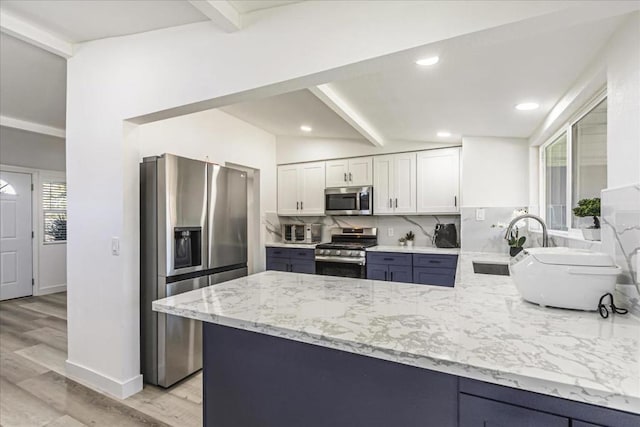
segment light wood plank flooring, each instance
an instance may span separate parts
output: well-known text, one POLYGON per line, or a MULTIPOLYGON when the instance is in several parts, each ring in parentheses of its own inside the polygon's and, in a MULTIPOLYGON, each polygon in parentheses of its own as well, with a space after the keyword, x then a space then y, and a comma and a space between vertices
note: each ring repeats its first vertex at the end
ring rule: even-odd
POLYGON ((67 378, 65 374, 65 362, 67 355, 66 292, 38 297, 30 297, 0 302, 0 427, 41 426, 57 427, 66 426, 159 426, 198 427, 202 425, 202 378, 200 373, 189 378, 168 390, 148 385, 139 393, 124 400, 116 399, 95 391, 67 378))

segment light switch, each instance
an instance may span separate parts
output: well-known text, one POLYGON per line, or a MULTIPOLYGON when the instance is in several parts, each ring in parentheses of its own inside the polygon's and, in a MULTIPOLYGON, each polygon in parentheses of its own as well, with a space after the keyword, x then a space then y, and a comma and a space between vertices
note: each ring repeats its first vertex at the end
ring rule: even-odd
POLYGON ((112 237, 111 244, 111 249, 112 255, 117 256, 121 255, 120 254, 120 245, 119 238, 117 237, 112 237))
POLYGON ((485 209, 483 208, 479 208, 477 209, 476 210, 476 221, 484 221, 485 219, 485 209))

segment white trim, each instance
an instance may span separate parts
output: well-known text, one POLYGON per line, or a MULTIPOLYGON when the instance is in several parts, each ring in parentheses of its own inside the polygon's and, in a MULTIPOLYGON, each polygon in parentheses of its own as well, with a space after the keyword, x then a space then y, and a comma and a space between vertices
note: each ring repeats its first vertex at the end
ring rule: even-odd
POLYGON ((62 284, 61 284, 50 286, 43 288, 34 287, 34 290, 33 295, 35 296, 39 296, 51 294, 56 293, 65 292, 67 288, 66 283, 62 284))
POLYGON ((190 4, 197 9, 213 22, 218 27, 227 32, 234 32, 242 29, 242 15, 226 0, 189 0, 190 4))
POLYGON ((383 138, 373 129, 371 125, 367 122, 355 111, 335 92, 331 88, 327 83, 322 85, 309 87, 308 90, 327 106, 356 130, 372 144, 381 148, 384 144, 383 138))
POLYGON ((40 124, 35 122, 27 121, 6 116, 0 116, 0 126, 23 130, 30 132, 47 135, 64 139, 66 138, 66 133, 65 129, 58 128, 40 124))
POLYGON ((107 375, 102 374, 92 369, 74 362, 70 360, 66 360, 66 376, 80 383, 98 391, 115 397, 119 399, 124 399, 142 390, 143 386, 143 377, 139 374, 125 381, 120 381, 107 375))
POLYGON ((0 31, 28 43, 64 58, 69 58, 73 56, 73 44, 53 34, 23 20, 0 9, 0 31))

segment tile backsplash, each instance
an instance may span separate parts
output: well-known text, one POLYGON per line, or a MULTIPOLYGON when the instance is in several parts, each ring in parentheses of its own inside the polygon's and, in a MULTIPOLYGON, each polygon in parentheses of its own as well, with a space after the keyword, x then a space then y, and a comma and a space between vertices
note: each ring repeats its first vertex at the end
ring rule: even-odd
POLYGON ((416 235, 415 245, 420 247, 433 246, 432 239, 436 223, 454 223, 458 231, 458 238, 460 238, 460 217, 455 215, 421 216, 410 215, 404 216, 400 215, 388 216, 335 216, 313 217, 279 217, 274 213, 267 213, 263 219, 267 235, 266 242, 281 242, 280 223, 319 223, 324 225, 322 242, 330 241, 331 230, 335 228, 352 227, 378 227, 378 244, 383 245, 397 245, 399 238, 405 236, 410 230, 416 235), (389 230, 394 234, 390 236, 389 230))

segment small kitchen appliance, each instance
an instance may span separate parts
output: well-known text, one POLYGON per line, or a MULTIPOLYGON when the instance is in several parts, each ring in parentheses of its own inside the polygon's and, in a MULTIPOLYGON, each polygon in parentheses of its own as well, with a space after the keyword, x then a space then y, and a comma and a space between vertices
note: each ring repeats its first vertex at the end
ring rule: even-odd
POLYGON ((614 291, 616 279, 621 270, 607 253, 593 252, 588 250, 563 247, 527 248, 510 260, 510 273, 517 288, 524 300, 544 306, 592 311, 598 310, 598 302, 603 295, 614 291))
POLYGON ((317 245, 315 252, 316 274, 333 276, 359 278, 366 278, 366 248, 377 245, 377 228, 341 228, 332 231, 331 242, 317 245))
POLYGON ((433 240, 436 247, 441 248, 458 248, 458 243, 457 230, 455 224, 452 223, 446 224, 437 223, 435 227, 434 235, 433 240))
POLYGON ((322 235, 322 224, 313 224, 310 223, 306 224, 282 224, 281 228, 283 243, 316 243, 321 241, 322 235))

